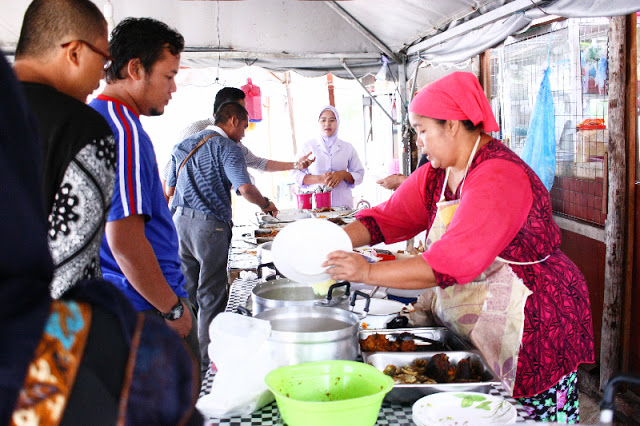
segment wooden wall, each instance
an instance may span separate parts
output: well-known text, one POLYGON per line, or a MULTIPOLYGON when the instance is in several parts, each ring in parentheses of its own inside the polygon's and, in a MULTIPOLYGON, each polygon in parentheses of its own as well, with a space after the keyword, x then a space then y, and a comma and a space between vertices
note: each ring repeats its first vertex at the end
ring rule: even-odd
POLYGON ((640 333, 637 332, 640 328, 640 309, 637 308, 640 306, 640 191, 640 182, 636 182, 636 195, 635 200, 636 204, 635 215, 635 234, 634 249, 633 276, 631 308, 631 326, 629 331, 630 337, 629 370, 636 373, 640 373, 640 333))
POLYGON ((606 247, 604 243, 566 230, 562 230, 562 240, 561 249, 578 267, 584 275, 588 285, 592 312, 595 342, 595 349, 596 361, 599 361, 603 310, 604 290, 605 258, 606 247))

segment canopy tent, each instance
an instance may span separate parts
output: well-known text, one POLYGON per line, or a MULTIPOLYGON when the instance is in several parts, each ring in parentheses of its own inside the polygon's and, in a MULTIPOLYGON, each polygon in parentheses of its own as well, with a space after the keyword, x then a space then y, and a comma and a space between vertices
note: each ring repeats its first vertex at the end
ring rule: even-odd
MULTIPOLYGON (((640 7, 637 0, 356 0, 342 1, 256 0, 222 1, 160 0, 93 0, 115 24, 128 16, 149 16, 163 21, 176 28, 184 35, 187 47, 181 65, 191 67, 237 67, 255 65, 274 71, 294 70, 306 76, 321 75, 329 72, 341 77, 362 77, 368 73, 375 74, 380 67, 382 53, 397 65, 405 63, 407 68, 398 71, 409 76, 420 61, 443 63, 461 62, 501 42, 508 36, 529 26, 534 19, 549 14, 565 16, 621 15, 637 11, 640 7)), ((10 56, 15 50, 23 15, 31 0, 12 0, 3 2, 0 18, 0 48, 10 56)))

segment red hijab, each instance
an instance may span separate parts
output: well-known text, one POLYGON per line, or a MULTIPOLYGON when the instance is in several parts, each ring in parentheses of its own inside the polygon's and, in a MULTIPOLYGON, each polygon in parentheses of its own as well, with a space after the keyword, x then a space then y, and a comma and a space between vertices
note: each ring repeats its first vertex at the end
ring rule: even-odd
POLYGON ((421 90, 414 98, 409 107, 409 112, 436 119, 449 120, 470 120, 475 125, 482 123, 485 132, 500 131, 483 89, 475 75, 467 72, 455 72, 430 84, 421 90))

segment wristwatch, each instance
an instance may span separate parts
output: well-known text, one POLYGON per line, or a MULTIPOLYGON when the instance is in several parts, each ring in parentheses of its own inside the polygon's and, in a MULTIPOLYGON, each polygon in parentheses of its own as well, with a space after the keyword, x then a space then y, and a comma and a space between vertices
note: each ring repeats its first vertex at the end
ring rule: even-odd
POLYGON ((269 198, 265 196, 264 199, 266 203, 265 205, 260 207, 263 210, 267 208, 270 204, 271 202, 269 198))
POLYGON ((165 319, 170 321, 174 321, 182 317, 182 316, 184 312, 184 307, 180 299, 179 298, 177 304, 172 307, 170 311, 166 314, 162 312, 160 312, 161 316, 165 319))
POLYGON ((299 167, 299 163, 297 162, 293 162, 293 170, 300 170, 299 167))

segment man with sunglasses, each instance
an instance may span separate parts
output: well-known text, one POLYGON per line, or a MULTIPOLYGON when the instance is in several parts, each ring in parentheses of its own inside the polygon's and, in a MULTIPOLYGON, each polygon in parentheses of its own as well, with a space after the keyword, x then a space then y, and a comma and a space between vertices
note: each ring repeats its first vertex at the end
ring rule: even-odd
POLYGON ((55 267, 54 279, 51 284, 52 295, 57 298, 81 279, 101 278, 100 247, 113 194, 117 161, 117 149, 112 131, 104 117, 84 103, 88 96, 97 88, 112 60, 109 55, 109 48, 107 24, 99 8, 91 0, 34 0, 26 10, 16 51, 14 70, 23 87, 28 104, 35 116, 41 141, 43 204, 49 225, 48 240, 55 267))

